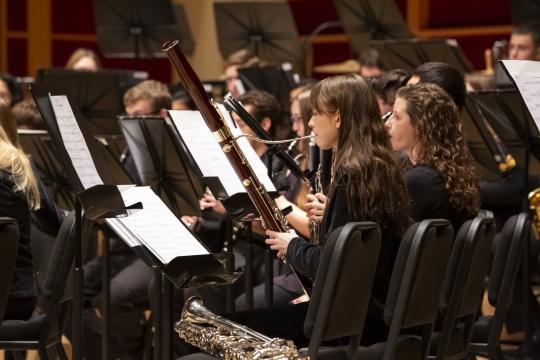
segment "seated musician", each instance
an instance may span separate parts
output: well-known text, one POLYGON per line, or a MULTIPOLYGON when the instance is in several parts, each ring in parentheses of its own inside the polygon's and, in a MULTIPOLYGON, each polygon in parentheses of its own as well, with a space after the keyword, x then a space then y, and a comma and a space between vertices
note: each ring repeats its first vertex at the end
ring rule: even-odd
MULTIPOLYGON (((267 230, 268 238, 265 243, 278 252, 277 256, 285 259, 296 271, 315 279, 325 240, 331 231, 351 221, 373 221, 380 224, 382 232, 382 247, 377 267, 372 295, 380 302, 384 303, 400 237, 404 232, 408 222, 408 199, 401 169, 392 151, 388 134, 380 118, 379 109, 375 95, 363 79, 356 75, 345 75, 325 79, 316 85, 311 92, 313 112, 309 125, 316 136, 316 143, 322 149, 334 149, 335 153, 332 184, 322 223, 321 236, 321 245, 312 245, 293 230, 287 233, 279 233, 267 230)), ((386 335, 386 328, 382 319, 375 318, 374 314, 368 312, 362 343, 368 344, 382 340, 386 335)), ((305 312, 306 305, 294 305, 297 313, 305 312)), ((264 326, 248 320, 243 322, 256 326, 264 332, 264 326)), ((295 316, 303 320, 302 316, 295 316)))
MULTIPOLYGON (((29 160, 22 150, 12 143, 3 126, 5 121, 0 121, 0 217, 9 217, 15 219, 19 227, 19 239, 14 271, 3 320, 15 319, 20 320, 26 320, 30 318, 36 304, 36 285, 33 258, 31 250, 31 211, 40 208, 40 197, 37 182, 29 160)), ((8 105, 0 98, 0 118, 4 118, 5 112, 10 110, 8 105)))
POLYGON ((385 123, 389 133, 394 150, 405 153, 408 161, 405 174, 405 180, 412 203, 410 216, 415 221, 431 218, 443 218, 450 220, 456 233, 463 222, 476 216, 480 204, 478 184, 474 170, 474 164, 463 136, 461 123, 458 111, 451 98, 439 87, 433 84, 418 84, 404 87, 398 90, 392 115, 385 123))
MULTIPOLYGON (((487 181, 485 180, 480 182, 480 192, 482 208, 490 210, 494 212, 497 226, 500 230, 504 223, 510 216, 519 212, 521 208, 522 195, 525 182, 525 176, 524 169, 518 164, 514 167, 509 166, 505 171, 500 174, 501 178, 499 181, 487 181)), ((465 105, 466 93, 466 89, 463 76, 460 72, 448 64, 437 62, 429 62, 421 65, 413 70, 413 75, 407 84, 426 83, 432 83, 438 85, 452 98, 460 113, 465 105)), ((478 174, 482 168, 482 165, 478 161, 475 165, 478 174)))

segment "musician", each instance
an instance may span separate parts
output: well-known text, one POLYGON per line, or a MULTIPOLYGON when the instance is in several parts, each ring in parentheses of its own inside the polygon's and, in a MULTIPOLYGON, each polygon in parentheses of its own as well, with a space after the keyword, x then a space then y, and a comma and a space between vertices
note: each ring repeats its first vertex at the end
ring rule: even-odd
MULTIPOLYGON (((40 208, 40 199, 38 186, 29 161, 25 154, 11 142, 6 132, 0 126, 0 217, 10 217, 15 219, 19 227, 19 239, 13 276, 3 319, 7 320, 11 319, 26 320, 31 317, 36 303, 36 284, 30 236, 31 228, 31 211, 40 208)), ((0 100, 0 107, 8 107, 3 100, 0 100)))
MULTIPOLYGON (((123 98, 125 112, 128 116, 141 117, 151 115, 158 115, 162 117, 167 117, 167 110, 172 108, 172 97, 167 87, 161 82, 154 80, 145 80, 127 90, 123 98)), ((128 150, 123 160, 123 165, 130 176, 136 183, 140 184, 141 182, 134 160, 128 150)))
MULTIPOLYGON (((525 181, 525 175, 524 170, 519 164, 509 168, 501 174, 501 181, 480 181, 480 191, 482 208, 491 210, 494 212, 498 230, 503 228, 502 227, 507 218, 520 211, 520 209, 525 181)), ((451 66, 445 63, 435 62, 429 62, 421 65, 413 70, 413 75, 407 84, 426 83, 430 83, 438 85, 452 98, 460 113, 465 105, 466 93, 466 88, 462 74, 457 70, 451 66)), ((476 163, 475 166, 478 167, 482 165, 476 163)))
POLYGON ((480 202, 478 184, 475 174, 473 161, 464 140, 459 113, 452 99, 439 87, 433 84, 419 84, 403 87, 398 90, 392 115, 385 123, 391 138, 392 148, 406 154, 408 161, 405 174, 405 180, 412 203, 410 215, 415 222, 430 218, 440 218, 449 219, 456 232, 463 222, 476 216, 480 202))
POLYGON ((227 89, 236 99, 245 91, 239 78, 238 71, 239 68, 245 68, 255 66, 259 66, 260 62, 260 59, 247 49, 241 49, 229 55, 227 59, 225 69, 225 78, 227 89))
MULTIPOLYGON (((380 224, 383 238, 381 251, 377 267, 373 291, 373 295, 380 303, 384 303, 400 237, 407 226, 408 199, 400 167, 392 152, 389 137, 380 118, 378 105, 374 93, 359 75, 344 75, 325 79, 316 85, 311 92, 313 115, 309 124, 316 136, 316 143, 322 149, 334 149, 335 153, 331 191, 322 222, 321 237, 321 245, 315 246, 299 236, 292 230, 287 233, 279 233, 268 230, 266 243, 274 250, 278 251, 277 256, 285 259, 297 271, 315 279, 326 236, 333 230, 351 221, 373 221, 380 224)), ((368 313, 364 342, 369 343, 381 340, 385 335, 385 328, 382 319, 375 319, 368 313)))
POLYGON ((101 62, 97 54, 93 50, 85 48, 78 48, 71 54, 64 68, 68 69, 80 71, 89 71, 93 72, 97 71, 102 68, 101 62))
POLYGON ((13 106, 22 99, 22 95, 20 90, 19 85, 16 81, 13 76, 8 73, 0 73, 0 99, 3 99, 8 105, 13 106))
POLYGON ((368 48, 361 52, 359 57, 360 69, 360 75, 366 79, 379 77, 384 74, 385 70, 379 53, 377 49, 373 48, 368 48))
POLYGON ((398 89, 405 85, 411 76, 411 75, 408 71, 400 69, 394 69, 385 73, 371 82, 372 87, 377 97, 381 116, 382 116, 392 111, 396 95, 398 89))
POLYGON ((540 60, 540 23, 536 22, 531 22, 522 24, 513 27, 509 45, 509 51, 508 55, 510 60, 540 60))

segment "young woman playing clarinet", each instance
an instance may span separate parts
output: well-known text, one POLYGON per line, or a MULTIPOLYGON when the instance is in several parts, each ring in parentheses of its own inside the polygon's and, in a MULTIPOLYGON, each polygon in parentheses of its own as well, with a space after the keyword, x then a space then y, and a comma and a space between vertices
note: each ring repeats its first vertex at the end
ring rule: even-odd
MULTIPOLYGON (((389 137, 380 116, 378 104, 374 93, 362 78, 356 75, 344 75, 325 79, 312 88, 311 97, 313 112, 309 125, 316 136, 316 143, 322 149, 334 149, 333 178, 321 226, 320 245, 313 245, 293 231, 286 233, 280 233, 268 230, 266 243, 273 249, 278 251, 277 257, 286 258, 287 262, 298 272, 315 279, 320 259, 326 238, 334 229, 353 221, 374 221, 381 226, 383 240, 372 294, 379 302, 384 303, 391 273, 400 238, 408 224, 408 199, 401 169, 392 151, 389 137)), ((367 326, 370 330, 365 332, 364 343, 370 343, 381 340, 385 335, 383 319, 373 319, 368 312, 367 326)))

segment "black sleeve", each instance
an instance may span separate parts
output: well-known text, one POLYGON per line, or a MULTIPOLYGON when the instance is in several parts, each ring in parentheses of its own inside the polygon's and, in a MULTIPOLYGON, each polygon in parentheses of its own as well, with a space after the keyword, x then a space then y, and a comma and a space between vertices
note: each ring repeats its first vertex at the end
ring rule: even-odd
POLYGON ((482 203, 483 206, 490 205, 494 206, 505 205, 509 205, 518 203, 522 200, 525 183, 525 174, 524 169, 518 165, 513 168, 502 175, 501 181, 484 181, 480 182, 480 191, 482 203))
POLYGON ((405 182, 411 200, 410 217, 415 221, 420 221, 424 219, 431 218, 431 212, 435 207, 437 202, 440 201, 441 196, 440 189, 442 185, 437 183, 432 175, 424 170, 423 168, 413 168, 405 172, 405 182))
POLYGON ((287 250, 287 260, 295 270, 299 272, 313 280, 317 273, 322 252, 327 238, 333 230, 353 220, 348 216, 345 186, 338 186, 333 199, 329 200, 328 204, 330 213, 328 214, 329 218, 329 226, 324 230, 324 234, 321 234, 321 245, 316 246, 310 244, 304 239, 299 237, 291 240, 287 250))
POLYGON ((41 230, 49 235, 56 237, 63 219, 54 202, 50 197, 43 183, 37 173, 34 163, 32 161, 32 166, 38 186, 40 195, 40 208, 32 212, 32 222, 41 230))
POLYGON ((309 244, 304 238, 297 237, 290 241, 287 251, 287 260, 292 267, 297 271, 313 280, 315 278, 321 257, 323 246, 316 246, 309 244))

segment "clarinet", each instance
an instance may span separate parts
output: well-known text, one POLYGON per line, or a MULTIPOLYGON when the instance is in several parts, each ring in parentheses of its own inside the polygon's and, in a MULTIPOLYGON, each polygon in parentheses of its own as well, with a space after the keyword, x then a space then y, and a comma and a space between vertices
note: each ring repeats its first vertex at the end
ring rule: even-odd
MULTIPOLYGON (((310 221, 311 243, 314 245, 318 245, 320 242, 320 230, 321 224, 315 220, 310 221)), ((313 185, 311 189, 312 190, 312 194, 321 193, 323 192, 321 179, 322 169, 322 164, 319 163, 318 169, 316 171, 313 185)))
MULTIPOLYGON (((212 132, 241 182, 245 188, 253 204, 259 213, 263 228, 278 232, 287 232, 290 228, 284 216, 267 192, 246 159, 231 131, 215 103, 208 98, 199 78, 181 51, 178 40, 163 43, 162 51, 166 53, 186 90, 193 100, 209 128, 212 132)), ((305 293, 309 295, 313 285, 312 281, 290 267, 292 271, 296 276, 301 284, 305 293)))

